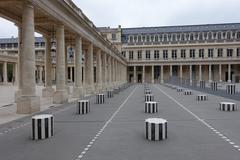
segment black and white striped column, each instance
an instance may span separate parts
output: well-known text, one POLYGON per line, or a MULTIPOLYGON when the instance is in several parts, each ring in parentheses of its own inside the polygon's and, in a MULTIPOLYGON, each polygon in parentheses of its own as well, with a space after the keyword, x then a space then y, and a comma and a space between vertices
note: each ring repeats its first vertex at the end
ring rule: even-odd
POLYGON ((177 88, 177 92, 183 92, 183 88, 177 88))
POLYGON ((228 94, 232 95, 236 93, 236 85, 234 84, 227 84, 226 88, 227 94, 228 94))
POLYGON ((154 99, 154 98, 153 94, 145 94, 145 102, 153 101, 154 99))
POLYGON ((83 114, 86 114, 90 112, 90 101, 88 100, 79 100, 77 104, 76 110, 77 114, 81 114, 79 115, 83 114))
POLYGON ((150 89, 146 89, 145 92, 145 94, 151 94, 151 90, 150 89))
POLYGON ((149 101, 147 102, 145 102, 145 113, 157 113, 158 111, 158 106, 157 102, 149 101))
POLYGON ((208 98, 208 96, 203 94, 199 94, 201 95, 197 95, 196 98, 197 101, 206 101, 208 98))
POLYGON ((35 140, 40 140, 49 138, 53 136, 53 131, 54 127, 53 120, 53 115, 45 114, 41 115, 37 115, 32 117, 32 139, 35 140))
POLYGON ((108 98, 112 98, 113 96, 114 91, 112 90, 108 90, 107 92, 107 96, 108 98))
POLYGON ((167 139, 167 121, 165 119, 157 118, 149 118, 145 120, 145 133, 146 139, 153 141, 157 141, 167 139))
POLYGON ((218 108, 222 111, 236 111, 237 109, 236 103, 228 102, 220 102, 220 107, 218 108))
POLYGON ((200 85, 200 89, 201 88, 205 89, 205 81, 201 80, 202 81, 199 81, 200 85))
POLYGON ((104 94, 97 94, 96 97, 96 103, 99 104, 104 104, 104 94))
POLYGON ((218 87, 217 89, 218 85, 217 82, 211 82, 210 85, 211 90, 216 91, 217 91, 218 87))
POLYGON ((184 95, 192 95, 192 91, 188 90, 185 90, 184 93, 184 95))

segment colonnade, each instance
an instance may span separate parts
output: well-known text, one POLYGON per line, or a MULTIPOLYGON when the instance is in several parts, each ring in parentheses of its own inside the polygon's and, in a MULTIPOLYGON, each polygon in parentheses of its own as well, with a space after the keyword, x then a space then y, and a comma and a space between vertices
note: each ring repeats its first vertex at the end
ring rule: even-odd
MULTIPOLYGON (((154 83, 156 78, 153 76, 155 75, 154 71, 154 67, 160 67, 160 76, 159 74, 160 83, 164 83, 165 78, 166 79, 169 79, 169 77, 173 77, 173 65, 143 65, 144 66, 132 66, 133 68, 133 82, 135 83, 140 81, 137 78, 137 73, 140 73, 137 71, 137 67, 138 67, 142 68, 140 72, 142 76, 141 82, 143 83, 145 82, 147 77, 144 75, 146 75, 145 70, 146 67, 150 67, 151 69, 151 75, 150 73, 151 80, 148 82, 154 83), (168 74, 166 76, 166 72, 170 74, 168 74)), ((197 69, 198 73, 198 81, 205 80, 207 79, 203 79, 203 71, 202 66, 207 66, 208 70, 208 80, 206 81, 211 82, 213 81, 213 76, 212 69, 213 71, 213 66, 218 66, 218 82, 223 82, 222 77, 222 72, 223 72, 222 68, 223 64, 199 64, 195 65, 195 74, 197 69)), ((193 65, 184 65, 180 64, 181 65, 174 65, 175 66, 177 67, 178 73, 177 77, 181 80, 181 79, 186 78, 184 79, 189 79, 190 84, 191 84, 194 82, 192 81, 197 79, 193 78, 193 66, 193 65), (187 76, 183 76, 183 68, 184 66, 189 75, 187 76)), ((226 69, 227 75, 227 82, 230 83, 232 82, 231 76, 232 72, 232 65, 235 65, 233 64, 225 64, 226 67, 227 65, 227 71, 226 69)))
MULTIPOLYGON (((107 49, 107 45, 103 50, 79 34, 77 32, 73 37, 75 44, 74 46, 75 50, 75 58, 74 63, 75 69, 74 76, 75 78, 73 95, 75 98, 79 98, 87 94, 92 94, 126 83, 127 75, 127 68, 124 61, 120 61, 118 56, 111 48, 107 49), (96 84, 94 81, 94 62, 96 62, 96 84), (83 59, 83 54, 84 56, 84 62, 83 59)), ((18 24, 19 30, 19 80, 18 91, 16 94, 17 98, 17 113, 32 113, 40 110, 40 97, 36 96, 35 67, 35 58, 34 35, 35 30, 34 23, 34 5, 27 1, 23 2, 22 23, 18 24)), ((52 70, 51 47, 51 33, 44 33, 46 47, 45 56, 45 87, 43 90, 43 97, 53 97, 53 103, 62 104, 68 101, 68 96, 66 76, 67 61, 66 60, 66 50, 67 46, 65 26, 62 24, 54 24, 54 28, 56 36, 56 90, 53 89, 52 84, 52 70)), ((40 77, 42 80, 42 76, 40 73, 40 77)))

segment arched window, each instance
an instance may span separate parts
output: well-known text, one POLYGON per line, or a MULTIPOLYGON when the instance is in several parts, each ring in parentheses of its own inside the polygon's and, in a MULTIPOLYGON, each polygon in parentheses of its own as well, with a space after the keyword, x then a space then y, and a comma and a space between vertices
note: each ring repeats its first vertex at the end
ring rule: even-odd
POLYGON ((164 34, 164 41, 167 41, 167 34, 164 34))
POLYGON ((176 39, 176 34, 173 34, 172 37, 172 41, 174 41, 175 43, 176 39))
POLYGON ((135 35, 134 38, 134 42, 137 42, 137 35, 135 35))
POLYGON ((199 40, 201 40, 202 42, 203 38, 203 33, 200 33, 199 36, 199 40))
POLYGON ((138 42, 141 42, 141 35, 138 35, 138 42))
POLYGON ((212 33, 210 31, 208 34, 208 39, 211 40, 212 40, 212 33))
POLYGON ((218 32, 217 34, 217 38, 218 40, 222 39, 222 35, 221 32, 218 32))
POLYGON ((145 42, 145 38, 146 39, 144 34, 142 37, 142 41, 145 42))
POLYGON ((159 40, 158 35, 155 35, 155 42, 158 42, 159 40))
POLYGON ((231 39, 231 33, 229 32, 227 32, 227 38, 228 40, 231 39))
POLYGON ((147 35, 146 40, 146 42, 150 42, 150 37, 151 36, 147 35))
POLYGON ((194 36, 192 32, 190 35, 190 41, 193 41, 194 40, 194 36))

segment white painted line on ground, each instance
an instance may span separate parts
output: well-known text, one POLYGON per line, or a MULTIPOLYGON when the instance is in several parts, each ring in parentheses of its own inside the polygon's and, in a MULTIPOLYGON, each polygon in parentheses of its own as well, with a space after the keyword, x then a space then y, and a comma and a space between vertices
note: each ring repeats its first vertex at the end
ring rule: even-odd
MULTIPOLYGON (((101 132, 103 132, 105 128, 109 125, 114 118, 119 112, 121 109, 125 104, 128 100, 133 94, 135 91, 137 87, 136 86, 124 101, 119 107, 113 114, 109 119, 100 130, 92 140, 90 143, 92 142, 93 145, 95 141, 101 134, 101 132)), ((88 150, 84 151, 79 155, 77 156, 79 157, 74 160, 77 160, 82 159, 84 154, 86 154, 86 151, 88 150), (81 158, 78 158, 80 157, 81 155, 81 158)))
MULTIPOLYGON (((193 116, 198 120, 204 124, 206 126, 217 134, 223 136, 222 139, 224 136, 219 131, 215 129, 206 122, 191 111, 183 105, 180 103, 175 99, 166 93, 160 88, 157 86, 157 89, 170 99, 180 106, 180 107, 189 113, 193 116)), ((227 139, 223 138, 226 140, 224 141, 230 142, 228 143, 234 146, 232 147, 236 148, 238 147, 233 147, 238 145, 234 145, 236 144, 229 139, 227 139)), ((240 152, 240 149, 239 150, 240 152)))

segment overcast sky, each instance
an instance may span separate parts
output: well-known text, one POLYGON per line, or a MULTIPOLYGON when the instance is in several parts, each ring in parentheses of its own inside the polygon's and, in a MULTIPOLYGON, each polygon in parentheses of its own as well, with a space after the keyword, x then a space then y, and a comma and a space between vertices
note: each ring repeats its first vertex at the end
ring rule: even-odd
MULTIPOLYGON (((116 27, 120 25, 123 27, 136 27, 159 26, 179 25, 198 24, 226 23, 236 23, 240 22, 240 16, 239 12, 240 4, 240 0, 73 0, 77 5, 88 17, 97 27, 101 27, 105 26, 116 27)), ((17 36, 17 28, 11 23, 5 20, 0 18, 0 37, 6 37, 17 36)))

